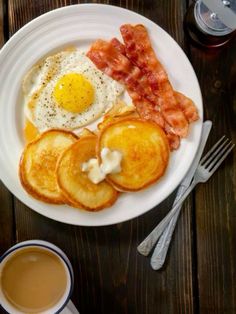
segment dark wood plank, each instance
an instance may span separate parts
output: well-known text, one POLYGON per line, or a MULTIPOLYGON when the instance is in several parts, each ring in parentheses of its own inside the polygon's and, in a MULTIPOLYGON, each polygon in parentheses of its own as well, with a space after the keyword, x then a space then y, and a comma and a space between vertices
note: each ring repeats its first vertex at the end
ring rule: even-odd
MULTIPOLYGON (((236 258, 235 243, 236 239, 235 190, 236 188, 235 151, 221 167, 210 181, 203 185, 198 187, 196 191, 196 221, 197 243, 197 258, 199 301, 199 313, 210 314, 227 313, 232 314, 236 312, 236 275, 235 270, 236 258)), ((208 148, 224 134, 236 141, 235 115, 236 95, 235 91, 236 73, 236 64, 235 60, 236 50, 236 45, 234 41, 230 46, 217 50, 208 50, 191 47, 191 60, 200 82, 204 101, 205 117, 213 121, 213 129, 209 141, 208 148)))
POLYGON ((4 5, 3 0, 1 0, 0 3, 0 47, 2 47, 4 43, 4 5))
MULTIPOLYGON (((14 243, 14 211, 12 206, 13 202, 13 198, 11 194, 6 188, 0 180, 0 227, 0 255, 14 243)), ((0 0, 0 47, 2 47, 5 41, 4 34, 4 21, 5 23, 4 9, 5 9, 3 0, 0 0)))
POLYGON ((15 233, 14 226, 15 225, 14 220, 13 198, 11 194, 3 184, 0 180, 0 227, 0 255, 2 255, 10 246, 14 244, 15 237, 15 233))
MULTIPOLYGON (((17 242, 32 238, 39 238, 50 241, 60 246, 68 255, 72 262, 75 271, 76 279, 73 300, 82 313, 123 313, 136 313, 155 314, 184 313, 189 314, 194 313, 194 303, 193 288, 191 223, 192 225, 191 204, 191 199, 186 203, 177 228, 165 268, 159 272, 154 272, 150 266, 150 259, 138 255, 136 248, 138 244, 151 230, 162 217, 166 214, 172 203, 174 195, 155 209, 143 216, 128 222, 113 226, 96 228, 75 227, 58 223, 41 216, 29 209, 20 202, 15 199, 17 242)), ((140 0, 118 1, 99 1, 125 7, 142 14, 156 22, 166 30, 183 46, 184 42, 182 23, 185 7, 182 0, 162 1, 158 3, 154 0, 144 1, 140 0)), ((75 3, 75 1, 43 1, 9 0, 9 30, 11 35, 33 18, 49 10, 68 4, 75 3)))

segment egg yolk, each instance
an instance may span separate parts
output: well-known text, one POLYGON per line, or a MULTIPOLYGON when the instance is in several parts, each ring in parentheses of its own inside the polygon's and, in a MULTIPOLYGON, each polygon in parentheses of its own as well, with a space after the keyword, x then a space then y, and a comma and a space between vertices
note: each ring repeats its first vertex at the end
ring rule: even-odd
POLYGON ((63 76, 58 80, 53 91, 53 95, 58 105, 70 112, 76 113, 80 113, 84 111, 93 103, 94 97, 94 89, 90 82, 86 79, 83 75, 75 73, 71 73, 63 76))

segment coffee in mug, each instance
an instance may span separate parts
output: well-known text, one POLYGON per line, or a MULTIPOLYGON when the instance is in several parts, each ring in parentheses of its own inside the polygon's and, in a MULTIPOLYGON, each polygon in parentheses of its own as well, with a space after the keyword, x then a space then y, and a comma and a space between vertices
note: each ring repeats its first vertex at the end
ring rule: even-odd
POLYGON ((30 241, 26 241, 27 244, 19 246, 10 250, 1 258, 0 265, 0 299, 2 307, 10 313, 38 313, 55 313, 64 308, 69 299, 72 290, 73 282, 73 274, 71 266, 63 252, 58 248, 48 242, 38 241, 34 244, 30 241))

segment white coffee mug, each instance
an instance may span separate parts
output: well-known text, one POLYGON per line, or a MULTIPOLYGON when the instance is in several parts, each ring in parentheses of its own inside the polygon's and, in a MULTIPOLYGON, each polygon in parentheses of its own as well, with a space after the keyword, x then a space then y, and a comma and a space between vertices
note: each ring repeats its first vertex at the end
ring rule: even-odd
MULTIPOLYGON (((74 280, 74 275, 72 266, 69 260, 63 251, 59 248, 53 244, 49 242, 40 240, 31 240, 27 241, 21 242, 12 247, 3 254, 0 258, 0 274, 6 262, 17 252, 23 249, 31 247, 39 247, 45 250, 47 250, 56 255, 61 261, 65 268, 65 271, 67 275, 67 285, 64 293, 62 297, 57 303, 57 304, 50 308, 40 313, 41 314, 59 314, 57 313, 66 314, 79 314, 79 313, 73 304, 70 300, 71 295, 73 290, 74 280)), ((0 288, 0 304, 2 308, 11 314, 26 314, 17 309, 7 300, 0 288)))

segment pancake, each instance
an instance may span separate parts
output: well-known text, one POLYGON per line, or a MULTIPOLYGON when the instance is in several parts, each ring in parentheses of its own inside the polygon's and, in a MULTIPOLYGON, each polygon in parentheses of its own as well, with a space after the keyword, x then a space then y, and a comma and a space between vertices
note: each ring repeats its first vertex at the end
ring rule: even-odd
POLYGON ((67 149, 62 155, 58 163, 57 170, 57 176, 58 184, 68 204, 74 207, 83 208, 89 211, 97 211, 110 206, 117 200, 118 192, 105 180, 97 184, 90 181, 87 173, 81 170, 82 164, 92 158, 96 158, 96 149, 97 137, 93 135, 81 137, 78 141, 67 149))
POLYGON ((137 191, 142 189, 157 181, 165 172, 169 159, 169 147, 167 138, 164 132, 157 124, 139 119, 128 118, 119 120, 104 127, 100 133, 97 148, 97 154, 100 161, 101 159, 101 150, 106 147, 113 151, 116 150, 122 153, 121 172, 107 175, 107 180, 116 188, 123 191, 137 191))
POLYGON ((67 131, 53 129, 55 130, 50 130, 43 133, 35 140, 26 146, 22 154, 19 167, 19 173, 21 182, 26 191, 35 198, 48 203, 57 204, 64 204, 64 199, 57 184, 56 173, 56 165, 59 157, 63 151, 78 140, 78 138, 74 133, 67 131))

